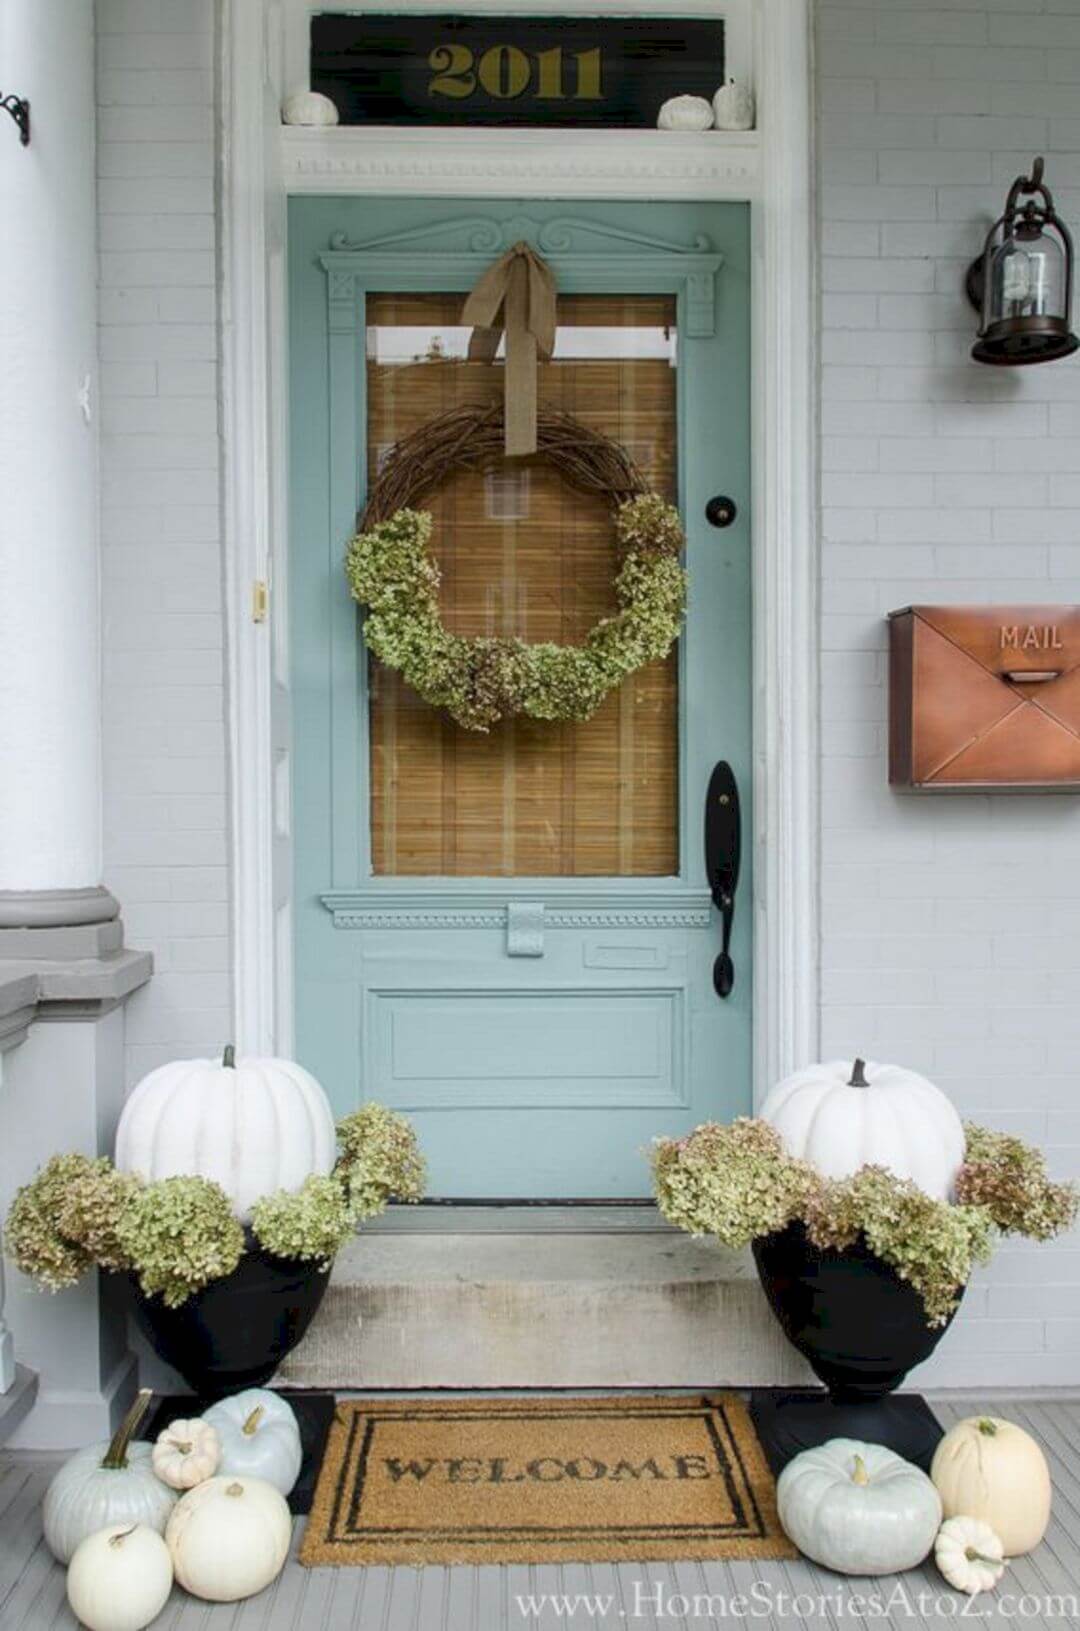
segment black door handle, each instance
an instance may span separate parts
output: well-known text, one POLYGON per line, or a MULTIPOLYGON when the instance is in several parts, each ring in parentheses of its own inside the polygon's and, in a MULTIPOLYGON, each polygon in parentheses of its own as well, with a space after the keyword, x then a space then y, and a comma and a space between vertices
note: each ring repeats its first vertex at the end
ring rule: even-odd
POLYGON ((734 986, 735 971, 730 952, 730 945, 741 859, 741 818, 738 786, 730 764, 719 760, 711 774, 707 793, 704 826, 706 872, 713 901, 721 916, 722 930, 722 950, 715 960, 713 972, 714 989, 719 997, 728 998, 734 986))

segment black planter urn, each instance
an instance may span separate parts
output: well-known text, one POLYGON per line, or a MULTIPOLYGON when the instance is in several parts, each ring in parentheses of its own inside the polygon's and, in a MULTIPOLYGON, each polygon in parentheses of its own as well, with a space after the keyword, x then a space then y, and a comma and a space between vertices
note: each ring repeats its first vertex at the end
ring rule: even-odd
POLYGON ((930 1327, 919 1293, 867 1247, 862 1237, 850 1249, 819 1249, 808 1240, 803 1224, 795 1222, 782 1231, 756 1240, 752 1249, 760 1280, 773 1312, 791 1343, 805 1357, 835 1404, 867 1403, 882 1399, 898 1387, 910 1370, 930 1356, 949 1325, 930 1327))
POLYGON ((134 1312, 137 1323, 158 1356, 175 1369, 201 1399, 208 1401, 268 1382, 284 1358, 298 1345, 314 1318, 329 1283, 330 1270, 319 1271, 309 1263, 278 1258, 256 1247, 248 1234, 246 1251, 233 1273, 209 1284, 176 1309, 167 1307, 160 1296, 146 1297, 132 1276, 134 1312))

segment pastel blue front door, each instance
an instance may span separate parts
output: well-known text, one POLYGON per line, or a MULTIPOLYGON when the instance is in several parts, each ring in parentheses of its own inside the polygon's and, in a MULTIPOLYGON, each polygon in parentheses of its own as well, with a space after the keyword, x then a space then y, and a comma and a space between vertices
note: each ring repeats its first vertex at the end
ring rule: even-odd
MULTIPOLYGON (((732 946, 737 981, 726 1001, 712 986, 721 930, 707 884, 702 836, 706 790, 716 761, 729 761, 741 787, 744 833, 750 829, 749 210, 740 205, 299 198, 290 205, 290 570, 296 1047, 341 1113, 371 1097, 413 1116, 430 1164, 432 1195, 450 1198, 620 1199, 647 1196, 649 1139, 750 1109, 751 883, 744 853, 732 946), (368 655, 341 565, 371 475, 403 433, 465 402, 495 400, 502 388, 502 360, 471 361, 459 311, 465 294, 498 255, 523 239, 550 263, 559 289, 559 341, 540 373, 540 399, 621 441, 658 488, 678 500, 688 536, 689 612, 676 654, 630 677, 586 725, 510 721, 479 737, 434 712, 368 655), (734 501, 730 525, 710 525, 705 508, 717 494, 734 501)), ((509 461, 490 471, 454 475, 431 498, 444 620, 459 632, 574 641, 609 608, 614 565, 608 512, 535 461, 509 461)))

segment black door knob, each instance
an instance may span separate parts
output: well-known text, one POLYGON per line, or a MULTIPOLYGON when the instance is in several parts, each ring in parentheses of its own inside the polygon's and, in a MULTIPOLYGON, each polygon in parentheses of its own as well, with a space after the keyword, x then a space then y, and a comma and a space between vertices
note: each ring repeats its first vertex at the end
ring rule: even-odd
POLYGON ((705 509, 706 519, 713 527, 722 528, 730 526, 737 516, 737 507, 733 499, 725 495, 716 495, 707 502, 705 509))

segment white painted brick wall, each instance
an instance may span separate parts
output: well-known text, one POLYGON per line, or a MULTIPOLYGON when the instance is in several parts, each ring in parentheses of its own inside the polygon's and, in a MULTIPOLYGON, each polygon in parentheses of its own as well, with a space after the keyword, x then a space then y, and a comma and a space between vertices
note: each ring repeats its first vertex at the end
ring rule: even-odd
MULTIPOLYGON (((823 1042, 826 1053, 860 1050, 925 1069, 970 1116, 1042 1141, 1059 1174, 1080 1174, 1080 805, 1075 797, 970 796, 933 799, 889 791, 886 764, 887 670, 884 613, 913 602, 1080 601, 1080 362, 1001 372, 968 362, 975 321, 962 295, 962 275, 1013 179, 1038 151, 1047 154, 1047 179, 1067 220, 1080 223, 1080 0, 820 0, 818 22, 822 395, 823 1042)), ((1005 1249, 970 1290, 962 1317, 920 1379, 943 1384, 1074 1383, 1080 1375, 1080 1252, 1075 1239, 1050 1247, 1005 1249)))
POLYGON ((216 1052, 228 1037, 230 995, 228 935, 215 239, 215 131, 212 0, 97 0, 103 587, 105 631, 105 772, 107 881, 122 902, 129 943, 154 951, 157 974, 127 1007, 128 1078, 178 1054, 216 1052))
MULTIPOLYGON (((1080 1169, 1080 803, 1074 797, 922 799, 886 787, 885 611, 915 601, 1080 600, 1080 361, 1001 375, 967 361, 974 320, 960 293, 960 276, 1013 177, 1041 150, 1065 217, 1080 225, 1080 0, 820 0, 818 39, 822 249, 823 1035, 826 1052, 862 1049, 926 1069, 969 1114, 1044 1141, 1060 1173, 1080 1169)), ((131 1076, 180 1051, 213 1051, 229 1027, 215 277, 211 0, 98 0, 104 577, 106 632, 106 835, 109 881, 123 902, 130 941, 154 949, 159 974, 128 1008, 131 1076)), ((924 1376, 945 1384, 1072 1383, 1080 1376, 1080 1242, 1033 1250, 1010 1246, 969 1292, 963 1317, 924 1376)))

